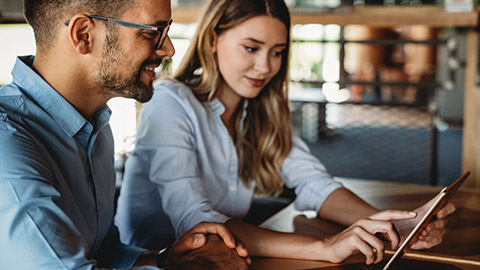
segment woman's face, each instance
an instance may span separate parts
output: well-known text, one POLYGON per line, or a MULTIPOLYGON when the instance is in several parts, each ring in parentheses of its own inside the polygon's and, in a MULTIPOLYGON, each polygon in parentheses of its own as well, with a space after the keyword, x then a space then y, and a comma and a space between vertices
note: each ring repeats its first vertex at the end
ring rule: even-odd
POLYGON ((284 52, 287 45, 287 30, 285 24, 279 20, 265 15, 251 18, 215 37, 213 44, 213 50, 216 55, 221 76, 219 95, 220 100, 225 104, 237 103, 243 98, 255 98, 265 86, 280 70, 282 63, 282 57, 285 57, 284 52))

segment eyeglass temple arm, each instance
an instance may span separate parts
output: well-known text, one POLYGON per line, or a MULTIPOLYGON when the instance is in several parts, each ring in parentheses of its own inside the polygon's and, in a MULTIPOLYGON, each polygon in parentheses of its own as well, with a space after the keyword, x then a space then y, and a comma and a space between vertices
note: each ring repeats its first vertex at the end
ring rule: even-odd
POLYGON ((158 31, 162 29, 161 28, 150 26, 132 23, 121 21, 104 17, 93 15, 88 16, 91 18, 94 18, 100 20, 107 21, 115 23, 128 27, 141 28, 141 29, 158 31))
MULTIPOLYGON (((132 27, 139 28, 143 29, 148 30, 160 31, 163 30, 162 28, 144 25, 137 24, 133 23, 126 22, 108 18, 94 15, 89 15, 88 17, 104 21, 107 21, 115 23, 128 27, 132 27)), ((66 21, 68 22, 63 23, 67 26, 69 25, 70 21, 66 21)), ((172 19, 171 21, 165 24, 167 25, 171 24, 172 19)))

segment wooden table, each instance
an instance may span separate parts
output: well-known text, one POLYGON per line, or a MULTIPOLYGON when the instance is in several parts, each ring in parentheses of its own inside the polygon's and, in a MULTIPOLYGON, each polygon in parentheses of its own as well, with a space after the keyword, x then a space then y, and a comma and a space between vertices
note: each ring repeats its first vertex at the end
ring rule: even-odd
MULTIPOLYGON (((447 263, 462 269, 480 269, 480 192, 476 190, 463 188, 452 199, 458 210, 452 215, 448 217, 447 233, 442 244, 426 251, 408 251, 401 259, 419 259, 437 263, 447 263)), ((414 209, 425 203, 441 190, 441 187, 385 182, 337 178, 347 187, 369 203, 381 209, 394 209, 407 210, 414 209)), ((317 235, 328 235, 336 233, 343 229, 340 225, 317 218, 315 211, 308 211, 300 212, 295 210, 292 204, 265 221, 261 226, 269 229, 286 232, 310 233, 317 235)), ((254 258, 251 269, 318 269, 335 265, 326 262, 288 259, 254 258)), ((356 255, 343 262, 346 264, 364 261, 364 256, 356 255)))

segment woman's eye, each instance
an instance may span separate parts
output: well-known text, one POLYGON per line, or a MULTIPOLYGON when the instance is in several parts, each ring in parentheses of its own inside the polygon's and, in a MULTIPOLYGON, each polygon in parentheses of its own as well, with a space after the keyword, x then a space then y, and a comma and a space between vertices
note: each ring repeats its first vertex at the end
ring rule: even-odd
POLYGON ((274 56, 278 57, 283 55, 284 51, 274 51, 273 54, 274 56))
POLYGON ((257 51, 257 48, 246 46, 243 47, 249 52, 253 52, 257 51))

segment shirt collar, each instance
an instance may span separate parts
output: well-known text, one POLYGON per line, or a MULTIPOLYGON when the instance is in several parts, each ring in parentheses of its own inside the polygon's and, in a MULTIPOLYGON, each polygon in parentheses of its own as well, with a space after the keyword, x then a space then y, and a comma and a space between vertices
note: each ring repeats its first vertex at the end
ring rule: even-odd
POLYGON ((209 105, 212 111, 219 115, 221 115, 225 112, 225 108, 223 104, 222 105, 221 101, 216 97, 210 101, 209 105))
MULTIPOLYGON (((211 109, 220 115, 224 113, 225 109, 224 105, 223 104, 218 98, 219 97, 215 97, 209 104, 211 109)), ((246 110, 248 107, 249 101, 248 99, 244 99, 243 110, 243 114, 245 114, 246 110)))
MULTIPOLYGON (((19 86, 26 95, 27 95, 50 115, 64 131, 67 135, 72 137, 76 134, 86 125, 88 121, 66 100, 54 89, 39 75, 32 68, 34 56, 30 55, 31 56, 18 57, 12 71, 13 83, 19 86)), ((106 106, 93 116, 93 123, 99 131, 100 129, 108 123, 111 112, 109 108, 106 106)))
MULTIPOLYGON (((223 104, 218 98, 219 97, 215 97, 209 104, 210 107, 213 112, 220 116, 225 112, 225 108, 223 104)), ((242 115, 240 123, 240 130, 243 130, 244 122, 245 118, 247 114, 247 110, 249 102, 249 99, 244 99, 242 115)))

